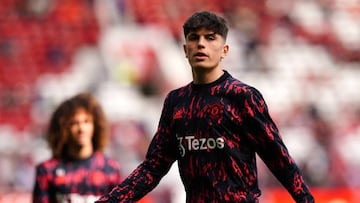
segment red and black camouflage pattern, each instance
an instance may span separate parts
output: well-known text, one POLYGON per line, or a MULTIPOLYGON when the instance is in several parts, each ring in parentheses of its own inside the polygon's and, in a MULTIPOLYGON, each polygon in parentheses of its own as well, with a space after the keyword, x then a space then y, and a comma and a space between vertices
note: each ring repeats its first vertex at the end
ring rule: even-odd
POLYGON ((36 167, 36 178, 33 193, 33 203, 48 203, 93 202, 99 198, 102 195, 111 191, 121 180, 119 164, 115 161, 106 157, 101 152, 95 152, 89 159, 83 160, 63 160, 52 158, 40 164, 36 167))
POLYGON ((180 175, 186 191, 186 203, 235 202, 242 202, 246 203, 257 202, 261 192, 258 186, 258 178, 256 164, 256 152, 274 175, 288 191, 297 203, 310 203, 314 200, 296 164, 287 149, 282 140, 277 127, 269 114, 267 106, 260 92, 256 89, 232 77, 226 70, 222 77, 210 84, 202 85, 196 85, 192 83, 170 92, 166 97, 157 131, 149 147, 146 159, 126 179, 109 193, 96 202, 133 202, 138 200, 153 189, 168 171, 174 162, 178 161, 180 175))

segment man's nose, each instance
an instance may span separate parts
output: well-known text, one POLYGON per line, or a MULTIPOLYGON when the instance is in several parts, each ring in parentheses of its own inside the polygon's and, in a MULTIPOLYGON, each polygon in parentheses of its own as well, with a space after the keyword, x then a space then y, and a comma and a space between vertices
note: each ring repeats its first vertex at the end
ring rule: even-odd
POLYGON ((198 48, 204 48, 205 46, 204 47, 205 41, 204 37, 200 37, 198 41, 198 48))
POLYGON ((78 130, 81 131, 84 129, 85 125, 85 123, 79 123, 78 126, 78 130))

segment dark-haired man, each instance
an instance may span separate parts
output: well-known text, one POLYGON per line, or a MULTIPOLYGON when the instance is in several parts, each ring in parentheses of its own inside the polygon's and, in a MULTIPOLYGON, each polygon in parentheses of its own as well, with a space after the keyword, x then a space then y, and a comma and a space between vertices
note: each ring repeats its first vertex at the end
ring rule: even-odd
POLYGON ((234 78, 225 70, 221 66, 221 61, 228 53, 229 47, 226 43, 228 28, 224 19, 213 13, 205 11, 193 14, 183 25, 183 29, 185 38, 184 51, 192 70, 193 81, 187 85, 172 91, 167 95, 163 107, 158 129, 149 147, 145 160, 121 183, 97 202, 133 202, 138 200, 157 186, 162 177, 167 173, 174 162, 178 161, 180 175, 186 191, 186 202, 190 203, 227 202, 239 202, 256 203, 261 193, 258 184, 256 161, 256 154, 258 154, 274 175, 290 193, 295 201, 299 203, 310 203, 314 200, 298 168, 283 142, 276 126, 268 112, 267 106, 260 92, 256 89, 234 78))

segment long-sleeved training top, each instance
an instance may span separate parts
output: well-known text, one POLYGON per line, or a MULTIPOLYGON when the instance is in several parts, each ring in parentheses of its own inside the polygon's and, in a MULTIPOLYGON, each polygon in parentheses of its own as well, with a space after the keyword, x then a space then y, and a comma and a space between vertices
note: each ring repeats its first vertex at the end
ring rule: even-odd
POLYGON ((113 160, 106 157, 101 152, 95 152, 90 158, 82 160, 67 160, 52 158, 40 164, 36 168, 36 178, 33 193, 33 203, 71 203, 75 202, 88 203, 92 203, 99 198, 102 194, 110 192, 121 180, 119 167, 118 163, 113 160))
POLYGON ((229 202, 257 202, 261 193, 259 189, 256 164, 256 152, 274 175, 288 191, 296 202, 309 203, 314 201, 312 196, 298 168, 283 142, 276 126, 269 114, 266 103, 258 90, 232 77, 228 72, 224 71, 223 75, 217 80, 209 84, 201 85, 192 83, 170 92, 165 100, 157 131, 149 147, 145 160, 120 184, 109 193, 104 195, 98 202, 135 202, 153 189, 170 168, 174 161, 178 161, 180 175, 186 191, 186 202, 190 203, 229 202))

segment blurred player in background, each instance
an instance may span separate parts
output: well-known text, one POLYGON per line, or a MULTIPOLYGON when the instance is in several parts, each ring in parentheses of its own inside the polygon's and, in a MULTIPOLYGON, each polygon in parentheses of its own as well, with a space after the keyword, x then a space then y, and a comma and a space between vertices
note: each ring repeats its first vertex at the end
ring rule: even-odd
POLYGON ((97 202, 135 202, 155 188, 174 162, 178 161, 180 175, 186 191, 186 202, 192 203, 205 202, 240 202, 253 203, 258 202, 261 194, 258 183, 256 159, 257 153, 270 170, 286 189, 297 203, 313 203, 314 199, 297 166, 283 142, 276 125, 270 116, 265 102, 261 94, 257 89, 234 78, 225 70, 221 66, 221 61, 228 53, 229 47, 226 43, 228 28, 224 19, 216 14, 207 11, 194 13, 183 25, 185 38, 184 50, 192 71, 193 81, 185 86, 170 92, 165 100, 157 132, 153 138, 144 161, 121 183, 110 192, 101 197, 97 202))
POLYGON ((40 164, 36 167, 36 178, 33 190, 33 203, 71 203, 76 202, 87 203, 94 202, 100 195, 110 191, 114 187, 121 181, 120 169, 117 162, 105 156, 103 152, 107 144, 109 136, 109 130, 106 118, 102 108, 95 98, 91 94, 85 93, 81 93, 61 103, 52 115, 49 125, 47 135, 47 140, 52 152, 52 158, 40 164))

